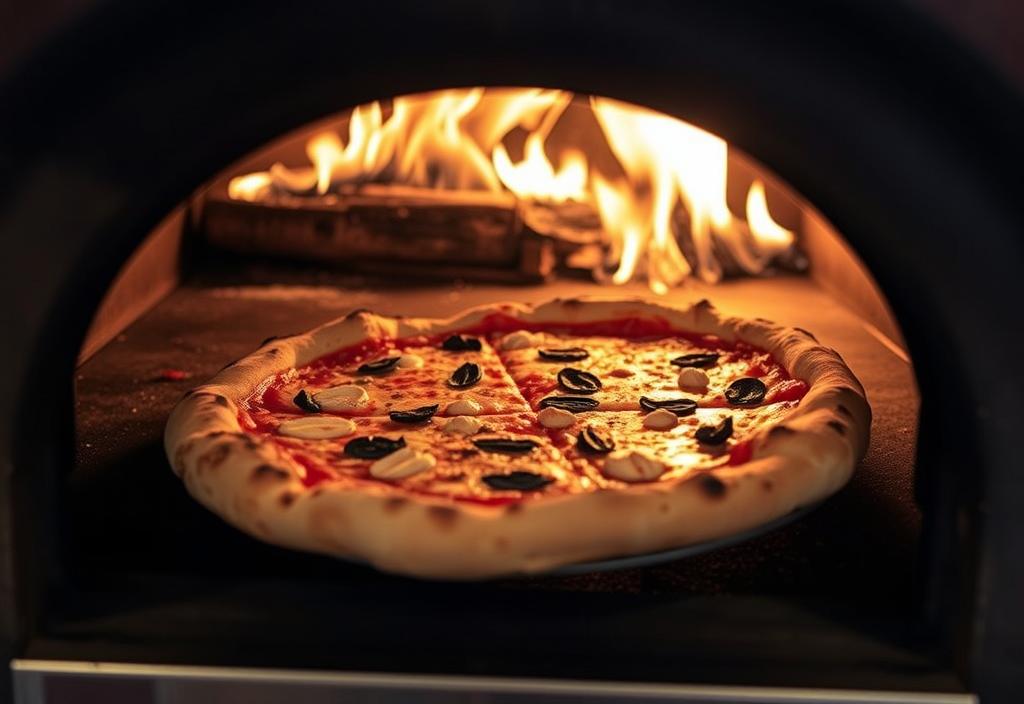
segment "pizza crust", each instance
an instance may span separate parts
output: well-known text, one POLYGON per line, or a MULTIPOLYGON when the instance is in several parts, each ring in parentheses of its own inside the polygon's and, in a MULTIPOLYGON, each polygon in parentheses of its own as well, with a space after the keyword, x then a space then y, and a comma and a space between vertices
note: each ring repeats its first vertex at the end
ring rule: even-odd
POLYGON ((836 352, 819 344, 810 333, 763 320, 722 317, 706 299, 684 309, 640 300, 558 299, 535 307, 509 303, 476 308, 446 320, 383 317, 367 311, 356 311, 304 334, 268 341, 259 350, 226 368, 208 383, 191 390, 170 414, 164 444, 173 469, 196 499, 239 529, 277 545, 365 561, 383 570, 430 578, 470 579, 542 572, 565 564, 679 547, 743 532, 824 498, 843 486, 866 451, 871 417, 864 390, 836 352), (673 328, 749 343, 768 351, 791 375, 806 382, 810 390, 782 422, 758 430, 750 437, 753 458, 744 464, 720 467, 676 480, 488 506, 414 496, 388 484, 344 491, 327 483, 308 489, 299 480, 300 467, 273 443, 244 432, 238 422, 238 403, 279 372, 304 365, 335 350, 378 336, 396 338, 447 333, 471 328, 496 312, 526 323, 580 323, 633 318, 666 320, 673 328))

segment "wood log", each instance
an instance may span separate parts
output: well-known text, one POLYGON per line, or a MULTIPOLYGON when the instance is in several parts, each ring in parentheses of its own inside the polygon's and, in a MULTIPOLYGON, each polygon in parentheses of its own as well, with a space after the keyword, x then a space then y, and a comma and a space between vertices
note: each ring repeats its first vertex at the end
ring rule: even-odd
POLYGON ((357 265, 369 271, 387 267, 433 276, 509 281, 545 279, 554 266, 551 241, 524 227, 516 199, 512 194, 471 191, 446 191, 370 184, 353 193, 318 196, 277 195, 257 203, 229 199, 225 189, 210 189, 202 204, 202 227, 209 242, 228 251, 286 257, 339 265, 357 265))

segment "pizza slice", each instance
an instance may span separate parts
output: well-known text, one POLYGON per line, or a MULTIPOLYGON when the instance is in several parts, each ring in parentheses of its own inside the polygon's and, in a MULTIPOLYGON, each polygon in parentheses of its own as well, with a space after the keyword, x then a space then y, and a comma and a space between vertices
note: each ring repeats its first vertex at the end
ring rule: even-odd
POLYGON ((512 413, 528 410, 528 406, 492 347, 484 338, 464 335, 449 335, 438 337, 417 337, 395 340, 383 339, 319 359, 308 365, 282 374, 262 389, 255 403, 281 412, 302 413, 327 413, 348 416, 396 414, 400 423, 403 416, 412 422, 435 415, 446 416, 512 413))
POLYGON ((748 409, 698 408, 681 417, 664 407, 651 411, 587 412, 574 415, 572 424, 547 430, 554 443, 582 474, 600 487, 619 487, 630 484, 679 479, 695 472, 733 463, 739 464, 749 459, 748 437, 756 430, 780 423, 795 406, 796 402, 782 402, 748 409))
POLYGON ((465 416, 432 419, 412 426, 386 417, 341 417, 325 414, 277 414, 247 415, 246 427, 270 440, 303 469, 302 481, 308 488, 330 481, 333 491, 341 487, 374 487, 379 491, 393 489, 420 495, 491 505, 530 497, 549 496, 593 488, 590 478, 578 475, 530 412, 477 417, 465 416))
POLYGON ((644 340, 593 336, 573 336, 544 332, 514 331, 495 340, 502 361, 532 407, 539 410, 548 405, 587 410, 635 410, 643 408, 642 397, 658 403, 684 399, 703 407, 748 406, 800 398, 806 390, 805 383, 794 379, 766 352, 742 343, 728 343, 714 336, 675 336, 644 340), (564 402, 563 396, 581 400, 564 402))

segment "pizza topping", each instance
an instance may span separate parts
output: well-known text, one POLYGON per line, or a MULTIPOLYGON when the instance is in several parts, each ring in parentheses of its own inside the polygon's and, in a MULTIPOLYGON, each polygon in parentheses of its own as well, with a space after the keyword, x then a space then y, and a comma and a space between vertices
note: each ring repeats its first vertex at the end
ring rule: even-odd
POLYGON ((481 368, 476 364, 471 362, 467 362, 458 367, 451 375, 447 383, 454 388, 467 388, 474 385, 480 381, 482 377, 481 368))
POLYGON ((492 489, 500 491, 532 491, 540 489, 551 483, 554 479, 531 472, 518 470, 507 474, 497 474, 484 476, 483 481, 492 489))
POLYGON ((639 404, 642 409, 651 412, 660 409, 664 409, 670 411, 680 417, 691 415, 696 411, 697 404, 694 400, 685 398, 671 399, 656 401, 643 395, 639 400, 639 404))
POLYGON ((727 416, 719 424, 712 426, 702 426, 698 428, 695 434, 696 439, 703 444, 708 445, 721 445, 733 434, 733 421, 731 416, 727 416))
POLYGON ((440 348, 447 351, 481 351, 482 347, 481 341, 476 338, 454 334, 444 340, 440 348))
POLYGON ((306 389, 301 389, 296 395, 293 400, 295 405, 302 410, 313 413, 318 413, 322 410, 320 406, 309 393, 306 389))
POLYGON ((492 438, 484 438, 473 440, 473 444, 478 448, 487 452, 507 454, 523 454, 531 451, 537 448, 538 443, 532 440, 523 438, 505 438, 496 437, 492 438))
POLYGON ((393 370, 396 366, 401 358, 397 357, 392 357, 384 358, 360 365, 357 370, 357 374, 384 374, 393 370))
POLYGON ((345 446, 343 454, 360 459, 378 459, 386 456, 406 446, 404 437, 400 437, 396 440, 381 436, 365 436, 351 440, 345 446))
POLYGON ((388 415, 393 422, 407 424, 411 424, 427 422, 435 415, 439 408, 439 404, 434 404, 413 409, 398 411, 390 411, 388 415))
POLYGON ((716 364, 720 356, 720 353, 692 353, 679 356, 672 359, 670 363, 676 366, 684 368, 707 368, 716 364))
POLYGON ((500 344, 501 350, 513 350, 524 349, 535 346, 538 340, 536 335, 527 331, 518 331, 507 334, 503 337, 500 344))
POLYGON ((677 425, 679 421, 677 415, 673 412, 665 408, 659 408, 645 415, 643 422, 644 427, 659 430, 665 430, 673 428, 677 425))
POLYGON ((348 419, 332 416, 311 416, 286 420, 280 423, 278 427, 278 432, 283 435, 304 439, 327 439, 347 436, 355 432, 356 427, 355 423, 348 419))
POLYGON ((361 409, 369 405, 369 395, 365 389, 357 385, 340 385, 317 392, 313 395, 313 399, 323 410, 334 411, 348 411, 361 409))
POLYGON ((560 386, 567 391, 574 393, 590 394, 595 393, 603 387, 602 383, 598 377, 591 373, 571 367, 566 367, 557 373, 557 379, 560 386))
POLYGON ((561 408, 553 407, 546 407, 539 411, 537 418, 541 425, 547 428, 554 429, 560 429, 568 427, 574 424, 576 419, 574 414, 561 408))
POLYGON ((605 460, 602 471, 607 476, 627 482, 643 482, 655 480, 663 474, 666 468, 665 463, 640 450, 621 450, 610 454, 605 460))
POLYGON ((473 398, 464 397, 466 398, 460 398, 446 406, 444 414, 447 416, 473 416, 480 415, 484 410, 483 405, 473 398))
POLYGON ((726 400, 732 405, 742 405, 747 406, 759 404, 764 398, 767 391, 766 385, 759 379, 746 377, 736 380, 729 385, 725 392, 726 400))
POLYGON ((538 352, 540 358, 547 361, 557 361, 561 362, 572 361, 579 361, 588 357, 589 353, 585 349, 577 347, 572 347, 568 348, 559 348, 539 349, 538 352))
POLYGON ((596 399, 578 396, 551 396, 543 399, 539 402, 538 407, 542 409, 547 408, 556 408, 568 411, 574 413, 589 411, 596 409, 599 403, 596 399))
POLYGON ((684 367, 680 372, 678 376, 678 384, 680 388, 703 389, 707 387, 709 379, 706 373, 700 369, 692 367, 684 367))
POLYGON ((468 415, 458 415, 447 420, 442 428, 444 433, 451 434, 472 435, 478 432, 481 428, 483 424, 479 419, 468 415))
POLYGON ((436 463, 434 456, 427 452, 416 450, 410 447, 404 447, 374 462, 370 467, 370 475, 379 479, 392 480, 405 478, 434 467, 436 463))
POLYGON ((397 368, 402 369, 418 369, 423 367, 425 362, 421 356, 413 354, 404 354, 399 357, 397 364, 397 368))
POLYGON ((594 454, 603 454, 611 452, 615 447, 615 442, 609 433, 587 426, 584 430, 580 432, 577 438, 577 448, 583 452, 594 454))

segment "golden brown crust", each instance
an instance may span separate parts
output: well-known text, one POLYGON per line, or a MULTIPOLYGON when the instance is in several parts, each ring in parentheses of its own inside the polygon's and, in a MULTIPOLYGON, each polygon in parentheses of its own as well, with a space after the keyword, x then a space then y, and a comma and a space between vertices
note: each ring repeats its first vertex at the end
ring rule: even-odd
POLYGON ((836 352, 820 345, 808 332, 763 321, 723 317, 705 300, 684 309, 638 300, 566 299, 540 305, 504 304, 477 308, 448 320, 394 319, 359 310, 305 334, 270 341, 189 394, 174 408, 166 429, 165 446, 173 467, 194 497, 238 528, 275 544, 366 561, 387 570, 426 577, 463 579, 544 571, 569 563, 678 547, 742 532, 826 497, 843 486, 867 448, 870 410, 862 387, 836 352), (767 350, 795 377, 807 382, 810 390, 781 424, 761 428, 752 435, 752 460, 736 466, 722 466, 690 477, 616 489, 541 498, 509 506, 483 506, 402 494, 400 488, 382 486, 340 491, 327 484, 308 490, 299 479, 301 469, 273 443, 245 433, 238 424, 237 403, 278 372, 307 363, 330 352, 376 336, 401 337, 466 329, 499 312, 525 322, 577 323, 628 318, 662 318, 678 329, 746 342, 767 350))

